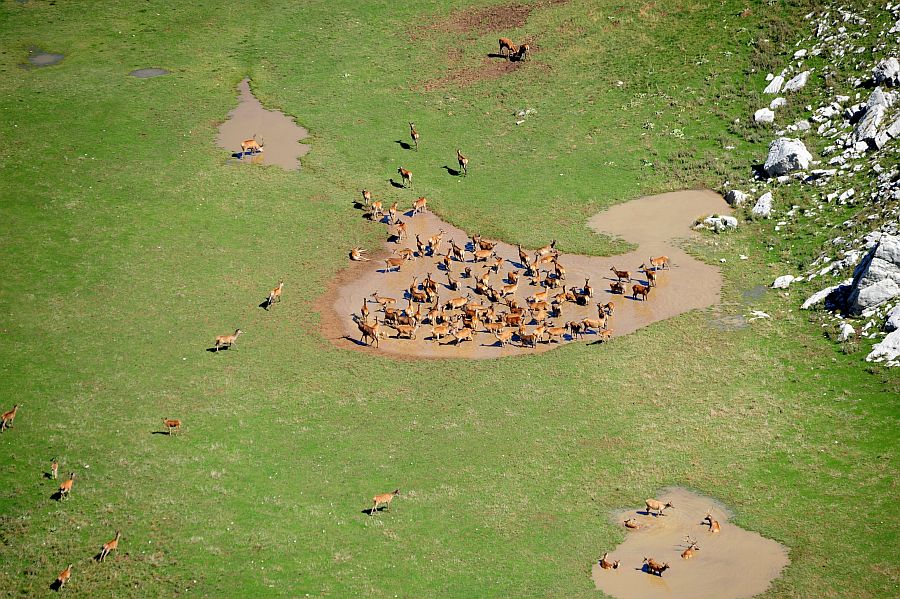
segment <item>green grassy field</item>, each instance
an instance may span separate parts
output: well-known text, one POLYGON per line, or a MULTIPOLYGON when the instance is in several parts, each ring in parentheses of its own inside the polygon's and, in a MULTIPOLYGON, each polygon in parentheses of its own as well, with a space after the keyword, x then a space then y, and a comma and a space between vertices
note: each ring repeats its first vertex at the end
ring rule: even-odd
POLYGON ((796 303, 770 292, 753 305, 774 317, 735 331, 719 331, 710 320, 746 312, 741 290, 769 282, 794 255, 813 252, 816 236, 768 252, 771 230, 752 224, 731 235, 693 242, 695 254, 713 262, 726 257, 722 306, 659 323, 601 347, 574 344, 539 356, 489 361, 395 361, 336 349, 320 336, 314 304, 354 244, 376 247, 384 233, 351 208, 360 188, 407 204, 422 194, 442 217, 469 230, 537 247, 555 236, 566 251, 609 253, 621 244, 589 233, 584 221, 605 206, 649 193, 715 184, 764 157, 766 136, 741 124, 768 68, 786 61, 812 2, 691 1, 640 5, 612 0, 541 3, 518 28, 457 30, 457 11, 482 2, 197 2, 4 2, 0 11, 0 97, 3 152, 0 167, 0 408, 22 404, 13 430, 0 436, 0 594, 40 597, 67 563, 76 564, 68 591, 84 596, 597 597, 588 573, 593 560, 623 538, 607 517, 616 508, 635 506, 666 485, 684 485, 725 502, 739 524, 789 546, 791 562, 767 597, 885 597, 898 595, 896 489, 899 376, 835 348, 796 303), (302 172, 231 166, 214 143, 217 124, 235 104, 235 84, 248 74, 262 103, 295 116, 311 133, 302 172), (477 74, 499 35, 535 41, 532 59, 501 78, 433 87, 451 69, 477 74), (55 456, 78 477, 70 501, 52 501, 55 484, 41 477, 55 456), (30 45, 67 55, 57 67, 22 69, 30 45), (371 519, 363 512, 373 495, 398 487, 404 492, 389 511, 371 519), (209 354, 212 338, 240 326, 246 333, 232 351, 209 354), (119 552, 102 565, 90 560, 118 528, 124 533, 119 552), (401 164, 416 173, 415 191, 394 190, 387 182, 401 164), (286 280, 284 302, 265 313, 257 305, 281 276, 286 280), (449 177, 457 146, 471 157, 469 178, 449 177), (131 69, 164 66, 173 74, 144 81, 125 76, 131 69), (185 421, 181 438, 155 434, 164 416, 185 421), (422 133, 421 152, 403 151, 410 120, 422 133), (533 109, 520 126, 517 111, 533 109))

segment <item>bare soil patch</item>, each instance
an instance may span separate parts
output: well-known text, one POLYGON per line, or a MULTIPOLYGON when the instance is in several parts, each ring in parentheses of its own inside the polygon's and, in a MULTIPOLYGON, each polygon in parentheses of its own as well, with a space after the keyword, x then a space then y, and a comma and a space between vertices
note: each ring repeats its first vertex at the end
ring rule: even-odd
POLYGON ((171 72, 162 68, 140 68, 127 73, 131 76, 138 78, 150 78, 167 75, 171 72))
POLYGON ((662 516, 649 516, 644 509, 622 511, 614 515, 615 524, 620 527, 627 518, 635 518, 640 526, 639 530, 627 530, 627 539, 610 552, 606 560, 622 562, 617 569, 603 570, 596 563, 592 569, 592 577, 597 589, 619 599, 739 599, 752 597, 764 592, 789 562, 787 549, 777 542, 729 523, 729 512, 714 500, 680 488, 671 488, 655 499, 672 502, 675 507, 665 510, 662 516), (668 563, 671 567, 659 576, 647 573, 643 566, 643 557, 651 557, 661 563, 668 563), (688 546, 684 540, 686 536, 692 537, 700 547, 691 559, 682 559, 681 554, 688 546), (719 533, 712 533, 703 520, 709 509, 722 528, 719 533))
POLYGON ((524 63, 520 62, 485 58, 479 67, 468 67, 451 70, 447 75, 427 82, 423 85, 426 91, 430 91, 452 87, 459 88, 464 88, 482 81, 488 81, 497 79, 508 73, 514 72, 524 63))
POLYGON ((454 12, 447 17, 431 23, 427 28, 433 30, 482 35, 492 32, 496 32, 523 27, 530 14, 538 5, 518 4, 511 4, 483 8, 476 10, 459 10, 454 12))
MULTIPOLYGON (((568 289, 582 289, 587 278, 595 294, 584 306, 565 302, 559 316, 547 319, 554 326, 563 326, 566 322, 598 317, 597 303, 613 302, 614 308, 609 325, 613 336, 628 334, 637 329, 693 309, 703 308, 718 303, 722 278, 717 267, 699 262, 678 247, 678 240, 696 234, 690 228, 697 217, 711 212, 728 213, 729 207, 719 195, 711 191, 684 191, 637 199, 611 208, 595 216, 588 224, 596 231, 624 238, 639 245, 635 252, 612 257, 594 257, 561 253, 558 261, 567 269, 564 283, 568 289), (632 299, 632 284, 647 284, 646 275, 637 269, 652 256, 668 255, 672 267, 658 272, 658 282, 646 301, 632 299), (609 287, 616 277, 609 269, 632 270, 626 295, 614 294, 609 287)), ((511 344, 502 347, 493 335, 481 329, 469 340, 457 346, 449 342, 431 340, 431 325, 420 325, 416 340, 388 338, 382 340, 377 351, 361 343, 359 330, 352 319, 366 300, 371 314, 383 320, 380 306, 370 299, 373 293, 395 298, 400 309, 407 305, 408 290, 415 278, 420 284, 429 272, 438 283, 438 300, 442 305, 454 297, 470 296, 473 301, 490 302, 475 292, 475 279, 460 276, 467 266, 476 276, 484 271, 484 262, 474 263, 469 235, 429 212, 413 216, 409 209, 400 219, 408 225, 409 238, 400 243, 387 242, 371 262, 358 262, 340 273, 320 301, 323 335, 340 347, 375 351, 397 357, 482 359, 546 351, 575 340, 569 333, 554 341, 541 342, 527 348, 514 336, 511 344), (446 231, 436 256, 423 255, 405 263, 400 272, 385 272, 385 259, 393 249, 416 248, 416 234, 424 243, 441 229, 446 231), (447 273, 439 262, 449 247, 450 239, 466 249, 466 263, 451 261, 450 274, 459 280, 460 291, 449 289, 447 273)), ((516 246, 498 242, 495 253, 504 260, 497 274, 491 274, 490 282, 497 290, 507 283, 509 271, 523 272, 516 246)), ((519 287, 512 297, 525 307, 527 297, 546 288, 532 285, 521 273, 519 287)), ((539 323, 528 316, 525 320, 529 334, 539 323)), ((582 338, 588 342, 600 341, 601 337, 595 331, 582 338)), ((429 304, 414 304, 412 310, 420 305, 423 316, 429 304)), ((548 291, 551 299, 561 288, 548 291)), ((387 334, 394 336, 394 330, 386 327, 387 334)), ((505 307, 498 304, 498 312, 505 312, 505 307)))
POLYGON ((280 166, 286 170, 296 170, 300 167, 299 158, 310 150, 310 146, 298 142, 308 136, 307 130, 300 126, 291 118, 278 111, 265 109, 251 92, 248 79, 244 79, 239 85, 239 105, 228 114, 227 120, 220 125, 216 143, 224 149, 229 151, 236 160, 258 164, 267 164, 280 166), (264 147, 263 151, 254 154, 241 152, 241 143, 254 137, 264 147))

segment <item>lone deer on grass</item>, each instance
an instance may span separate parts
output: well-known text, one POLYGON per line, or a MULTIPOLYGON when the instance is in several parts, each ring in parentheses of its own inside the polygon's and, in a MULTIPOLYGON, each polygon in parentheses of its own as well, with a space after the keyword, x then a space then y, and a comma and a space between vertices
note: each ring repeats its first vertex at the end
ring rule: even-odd
POLYGON ((117 550, 119 542, 120 536, 120 531, 116 531, 115 538, 105 543, 102 547, 101 551, 99 555, 98 560, 100 562, 104 561, 105 557, 109 555, 110 552, 117 550))
POLYGON ((467 167, 469 160, 466 156, 463 155, 459 149, 456 150, 458 163, 461 171, 467 177, 467 167))
POLYGON ((372 198, 372 195, 370 191, 363 189, 365 190, 361 190, 362 195, 364 200, 364 204, 365 206, 369 206, 371 202, 372 198))
POLYGON ((181 423, 180 419, 172 419, 164 418, 163 421, 169 435, 172 435, 176 433, 180 433, 181 427, 181 423))
POLYGON ((240 329, 236 329, 234 333, 229 335, 221 335, 216 337, 214 347, 216 352, 218 352, 220 348, 225 347, 229 348, 235 344, 236 340, 243 331, 240 329))
POLYGON ((667 563, 662 564, 656 561, 652 558, 645 557, 642 563, 646 564, 648 573, 654 575, 661 577, 664 571, 670 568, 669 564, 667 563))
POLYGON ((398 167, 398 173, 400 174, 403 186, 403 187, 407 187, 407 182, 411 188, 412 181, 412 172, 402 167, 398 167))
POLYGON ((62 571, 58 576, 56 580, 56 586, 57 590, 61 589, 69 580, 71 577, 73 564, 69 564, 67 568, 62 571))
POLYGON ((618 569, 620 562, 620 560, 612 561, 607 560, 608 552, 605 552, 598 562, 598 564, 603 570, 618 569))
POLYGON ((68 479, 61 484, 58 489, 59 496, 62 500, 62 498, 68 498, 71 492, 74 483, 75 473, 71 472, 68 479))
POLYGON ((270 291, 266 304, 266 309, 268 309, 273 303, 281 301, 282 292, 284 284, 283 279, 281 279, 278 285, 270 291))
POLYGON ((59 466, 58 459, 54 458, 51 464, 50 473, 50 478, 55 481, 58 477, 58 472, 59 466))
POLYGON ((418 151, 419 134, 416 129, 414 123, 410 122, 409 124, 410 128, 410 136, 415 146, 416 151, 418 151))
POLYGON ((241 142, 241 150, 242 154, 247 153, 253 154, 263 152, 264 148, 264 140, 261 139, 261 143, 256 141, 256 136, 255 133, 252 139, 245 140, 241 142))
POLYGON ((701 548, 699 546, 693 538, 689 536, 686 536, 684 542, 689 546, 681 554, 682 559, 689 559, 694 556, 694 552, 699 550, 701 548))
POLYGON ((665 504, 655 499, 647 499, 645 503, 648 514, 652 514, 653 510, 654 511, 658 512, 654 515, 660 516, 665 509, 676 507, 670 502, 666 502, 665 504))
POLYGON ((707 512, 704 521, 709 527, 709 532, 714 533, 719 533, 721 529, 718 521, 712 518, 711 511, 711 507, 707 512))
POLYGON ((13 408, 13 409, 4 413, 0 417, 0 432, 13 427, 14 420, 16 416, 19 405, 17 403, 13 408))
POLYGON ((373 506, 370 510, 369 515, 371 516, 375 514, 380 505, 385 505, 385 509, 389 509, 390 505, 394 498, 400 494, 400 490, 396 488, 393 492, 389 493, 380 494, 373 497, 373 506))

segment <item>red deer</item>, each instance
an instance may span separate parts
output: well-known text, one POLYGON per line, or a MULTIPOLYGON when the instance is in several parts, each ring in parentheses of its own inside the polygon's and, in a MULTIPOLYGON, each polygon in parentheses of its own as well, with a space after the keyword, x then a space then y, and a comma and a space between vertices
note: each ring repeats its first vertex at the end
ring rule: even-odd
POLYGON ((618 270, 613 267, 612 266, 610 270, 614 272, 618 280, 623 280, 627 282, 631 280, 631 272, 626 270, 627 271, 622 271, 618 270))
POLYGON ((454 259, 461 262, 465 262, 465 249, 459 246, 452 240, 450 240, 451 247, 451 251, 454 259))
POLYGON ((71 472, 68 479, 61 484, 58 489, 58 493, 60 498, 64 498, 68 499, 69 497, 74 483, 75 473, 71 472))
POLYGON ((282 292, 284 284, 282 278, 276 287, 271 290, 266 302, 266 310, 276 301, 280 302, 281 300, 282 292))
POLYGON ((670 568, 669 563, 661 564, 657 562, 652 558, 645 557, 643 561, 647 567, 647 571, 649 574, 656 575, 661 577, 664 571, 670 568))
POLYGON ((672 503, 668 502, 664 504, 656 499, 647 499, 645 502, 647 512, 652 515, 652 512, 655 511, 657 516, 662 515, 662 512, 666 509, 675 507, 672 503))
POLYGON ((467 157, 462 154, 458 148, 457 150, 457 157, 459 166, 463 174, 467 176, 467 166, 469 161, 467 157))
POLYGON ((419 134, 416 129, 414 123, 410 122, 409 124, 410 128, 410 136, 415 146, 416 152, 418 149, 419 134))
POLYGON ((366 299, 364 297, 360 314, 363 320, 367 322, 370 312, 368 308, 366 299))
POLYGON ((400 324, 391 326, 396 332, 396 338, 400 338, 404 337, 412 340, 416 340, 416 333, 419 326, 417 322, 414 324, 400 324))
POLYGON ((170 419, 164 418, 163 421, 169 435, 172 435, 180 432, 182 422, 178 419, 170 419))
POLYGON ((623 522, 625 527, 632 530, 637 530, 641 528, 641 526, 635 518, 629 518, 623 522))
POLYGON ((615 306, 613 302, 609 302, 605 304, 597 303, 598 310, 605 311, 608 316, 612 316, 615 306))
POLYGON ((522 61, 526 60, 528 51, 530 50, 529 44, 522 44, 518 49, 518 50, 515 54, 515 61, 522 61))
POLYGON ((372 202, 371 207, 372 211, 371 216, 372 220, 377 220, 381 218, 384 214, 383 209, 383 204, 381 200, 372 202))
POLYGON ((374 324, 370 325, 358 319, 355 319, 359 330, 361 334, 361 342, 367 344, 367 339, 371 339, 373 341, 376 348, 379 346, 379 338, 384 336, 384 333, 379 330, 379 325, 377 321, 374 324))
POLYGON ((412 172, 401 167, 398 168, 398 173, 400 173, 402 181, 404 187, 406 187, 408 182, 410 188, 412 183, 412 172))
POLYGON ((500 343, 501 347, 505 346, 505 345, 510 343, 512 337, 515 332, 516 331, 512 329, 508 329, 510 330, 495 332, 493 333, 496 338, 500 343))
POLYGON ((408 238, 408 228, 407 223, 402 221, 398 221, 395 230, 395 235, 394 233, 396 243, 401 243, 404 238, 408 238))
POLYGON ((468 294, 464 297, 459 297, 451 298, 446 304, 446 309, 458 309, 463 307, 467 304, 470 299, 470 295, 468 294))
POLYGON ((518 47, 508 38, 499 38, 499 54, 509 59, 513 54, 518 52, 518 47), (504 55, 504 49, 507 52, 504 55))
POLYGON ((637 299, 638 295, 642 296, 641 302, 647 300, 650 292, 650 287, 638 284, 634 284, 632 287, 632 298, 637 299))
POLYGON ((569 331, 573 339, 577 340, 579 336, 583 337, 585 332, 586 328, 583 323, 579 322, 571 321, 566 323, 566 327, 569 331))
POLYGON ((394 257, 390 257, 385 259, 385 272, 392 272, 395 268, 398 273, 401 270, 402 266, 408 259, 404 256, 396 256, 394 257))
POLYGON ((464 341, 474 341, 474 337, 475 329, 467 327, 463 327, 463 328, 452 331, 451 335, 454 339, 454 344, 457 345, 464 341))
POLYGON ((537 249, 537 255, 542 257, 549 254, 554 251, 557 241, 553 239, 550 244, 541 248, 537 249))
POLYGON ((55 457, 51 464, 50 477, 52 480, 56 480, 58 477, 58 473, 59 465, 58 461, 55 457))
POLYGON ((554 274, 557 280, 566 280, 566 270, 562 264, 555 260, 554 265, 554 274))
POLYGON ((229 335, 220 335, 215 338, 215 343, 214 347, 216 352, 222 347, 226 347, 230 348, 235 344, 236 340, 243 332, 241 329, 236 329, 234 333, 229 335))
POLYGON ((241 154, 248 153, 253 154, 263 152, 264 148, 264 144, 256 142, 256 135, 254 135, 252 139, 244 140, 241 144, 241 154))
POLYGON ((428 240, 428 246, 430 250, 431 255, 434 256, 438 252, 443 236, 446 232, 441 228, 438 233, 432 236, 428 240))
POLYGON ((451 272, 448 271, 446 274, 448 281, 447 285, 450 290, 457 291, 460 289, 459 283, 458 279, 453 277, 451 272))
POLYGON ((59 590, 68 582, 71 577, 73 564, 69 564, 67 568, 62 571, 58 576, 56 580, 56 589, 59 590))
POLYGON ((349 254, 349 258, 353 261, 369 261, 370 259, 365 256, 367 250, 357 247, 355 247, 350 250, 349 254))
POLYGON ((450 335, 452 328, 449 323, 445 323, 441 324, 432 326, 432 330, 431 339, 434 341, 438 341, 444 337, 450 335))
POLYGON ((394 498, 400 494, 399 489, 396 489, 390 493, 380 494, 373 497, 373 506, 370 510, 370 516, 374 515, 380 505, 385 505, 385 509, 389 509, 390 505, 394 498))
POLYGON ((393 202, 388 211, 388 223, 391 224, 398 222, 396 216, 399 209, 399 204, 396 200, 395 202, 393 202))
POLYGON ((98 561, 101 562, 108 556, 111 551, 117 550, 119 542, 120 536, 120 532, 116 530, 116 534, 115 538, 107 542, 103 545, 99 556, 98 561))
POLYGON ((566 333, 567 329, 566 327, 558 327, 552 326, 545 329, 545 334, 548 338, 548 342, 552 342, 556 338, 557 342, 561 342, 563 335, 566 333))
POLYGON ((669 268, 670 261, 668 257, 663 255, 658 257, 650 257, 649 260, 650 266, 655 269, 661 268, 665 269, 669 268))
POLYGON ((397 300, 394 298, 379 296, 377 291, 370 296, 384 308, 390 305, 395 304, 397 300))
POLYGON ((605 552, 598 562, 598 565, 604 570, 617 569, 620 563, 620 559, 614 562, 607 560, 608 552, 605 552))
POLYGON ((0 432, 13 427, 13 425, 17 412, 19 406, 16 404, 13 409, 4 413, 0 417, 0 432))
POLYGON ((474 262, 484 261, 485 263, 490 258, 494 256, 494 250, 479 249, 473 252, 474 262))
POLYGON ((694 552, 700 549, 695 540, 689 536, 685 537, 685 541, 688 545, 687 549, 685 549, 681 554, 682 559, 689 559, 694 556, 694 552))
POLYGON ((535 349, 538 339, 538 335, 533 333, 529 334, 526 331, 524 324, 521 324, 517 332, 517 335, 523 347, 529 346, 535 349))
POLYGON ((657 276, 655 271, 648 269, 643 263, 639 268, 646 274, 648 281, 649 286, 656 286, 657 276))
POLYGON ((709 527, 709 532, 714 533, 719 533, 721 529, 718 521, 712 518, 711 511, 711 507, 707 512, 704 521, 709 527))
POLYGON ((413 205, 413 217, 420 212, 427 212, 427 198, 423 196, 418 198, 413 205))
POLYGON ((625 290, 624 283, 618 281, 610 284, 610 289, 612 293, 624 294, 625 290))
POLYGON ((370 191, 363 189, 365 190, 361 190, 362 195, 364 200, 364 204, 365 206, 369 206, 371 202, 372 198, 372 195, 370 191))

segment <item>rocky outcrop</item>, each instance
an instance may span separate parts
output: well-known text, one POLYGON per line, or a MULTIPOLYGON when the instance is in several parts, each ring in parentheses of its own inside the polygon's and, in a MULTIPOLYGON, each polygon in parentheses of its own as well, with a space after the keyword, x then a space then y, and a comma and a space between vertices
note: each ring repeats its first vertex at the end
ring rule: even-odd
POLYGON ((728 204, 734 207, 739 207, 745 203, 749 198, 749 196, 743 192, 738 190, 730 190, 725 194, 724 198, 728 204))
POLYGON ((724 215, 714 215, 706 218, 694 228, 704 228, 712 230, 716 232, 721 232, 730 229, 736 229, 738 225, 738 221, 735 217, 724 215))
POLYGON ((888 361, 895 365, 900 355, 900 330, 896 330, 888 335, 879 343, 873 346, 872 350, 866 358, 867 361, 874 362, 888 361))
POLYGON ((761 108, 754 113, 754 122, 759 123, 770 123, 774 122, 775 114, 772 109, 766 108, 761 108))
POLYGON ((794 77, 785 84, 782 91, 786 93, 796 92, 802 89, 808 82, 810 71, 804 71, 794 77))
POLYGON ((781 90, 784 83, 784 78, 781 74, 772 79, 764 90, 764 93, 769 94, 778 94, 781 90))
POLYGON ((883 60, 873 69, 873 80, 876 85, 896 86, 900 85, 900 61, 895 57, 891 57, 883 60))
POLYGON ((900 295, 900 237, 883 235, 877 245, 864 257, 855 270, 851 289, 847 299, 846 311, 852 315, 860 315, 865 311, 878 306, 900 295))
POLYGON ((793 171, 807 169, 812 158, 804 143, 798 139, 782 137, 773 141, 770 145, 768 155, 763 168, 770 177, 775 177, 787 174, 793 171))
POLYGON ((757 200, 757 201, 751 212, 755 216, 765 218, 771 217, 773 198, 771 192, 767 192, 757 200))
POLYGON ((776 278, 771 287, 775 289, 787 289, 790 285, 796 278, 792 275, 784 275, 776 278))

